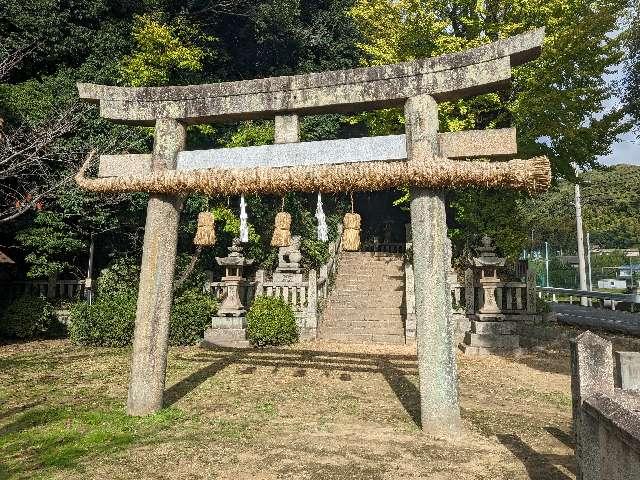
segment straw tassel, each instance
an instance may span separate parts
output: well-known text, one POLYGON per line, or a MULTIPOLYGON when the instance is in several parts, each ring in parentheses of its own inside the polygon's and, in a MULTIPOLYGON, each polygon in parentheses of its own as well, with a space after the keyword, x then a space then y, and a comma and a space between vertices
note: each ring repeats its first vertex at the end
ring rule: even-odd
POLYGON ((240 200, 240 242, 245 243, 249 243, 249 237, 248 216, 246 210, 246 204, 245 200, 244 195, 241 195, 240 200))
POLYGON ((212 213, 208 211, 198 213, 198 224, 194 240, 194 244, 198 246, 211 246, 215 244, 216 238, 214 222, 214 217, 212 213))
POLYGON ((316 209, 315 216, 318 221, 317 230, 317 239, 324 242, 328 241, 328 228, 326 222, 326 217, 323 210, 323 205, 322 200, 321 193, 318 193, 317 207, 316 209))
POLYGON ((346 213, 343 220, 342 249, 346 251, 358 251, 360 247, 360 232, 361 218, 359 214, 355 213, 346 213))
POLYGON ((270 246, 281 247, 291 246, 291 234, 290 230, 291 222, 291 216, 288 212, 281 211, 276 214, 275 221, 275 226, 270 246))

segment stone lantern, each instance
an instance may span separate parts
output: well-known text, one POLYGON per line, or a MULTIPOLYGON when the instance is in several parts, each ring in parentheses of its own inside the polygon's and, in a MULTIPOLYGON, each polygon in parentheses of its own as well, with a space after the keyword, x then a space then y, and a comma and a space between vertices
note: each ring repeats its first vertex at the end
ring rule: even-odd
POLYGON ((512 321, 505 321, 505 316, 496 301, 496 289, 503 285, 498 275, 498 268, 505 266, 506 258, 498 257, 495 251, 495 247, 491 238, 485 235, 481 241, 481 245, 475 248, 478 256, 473 258, 474 270, 479 271, 478 283, 483 292, 483 304, 471 318, 471 329, 465 335, 464 342, 459 346, 465 354, 480 355, 495 353, 519 353, 519 337, 516 333, 516 323, 512 321))
POLYGON ((495 247, 491 238, 486 235, 484 235, 481 241, 482 245, 476 248, 478 256, 473 259, 473 265, 480 270, 480 276, 479 283, 483 290, 483 304, 476 315, 478 320, 502 320, 505 318, 500 307, 496 302, 496 289, 501 282, 497 274, 497 269, 505 265, 506 259, 497 256, 495 252, 495 247))
POLYGON ((217 263, 225 268, 225 276, 222 277, 223 287, 226 291, 226 295, 218 310, 218 315, 223 316, 243 316, 246 312, 244 302, 244 294, 247 283, 243 276, 243 272, 244 268, 253 264, 254 260, 245 258, 242 253, 243 249, 239 238, 234 238, 232 242, 232 246, 228 248, 230 254, 226 257, 216 257, 217 263))
POLYGON ((243 257, 243 250, 239 238, 234 238, 229 249, 229 255, 225 257, 216 257, 217 264, 225 268, 225 275, 222 279, 222 287, 225 294, 216 316, 212 317, 212 326, 205 331, 205 342, 221 346, 249 346, 246 336, 246 309, 245 300, 247 281, 244 277, 244 268, 252 265, 254 260, 243 257))

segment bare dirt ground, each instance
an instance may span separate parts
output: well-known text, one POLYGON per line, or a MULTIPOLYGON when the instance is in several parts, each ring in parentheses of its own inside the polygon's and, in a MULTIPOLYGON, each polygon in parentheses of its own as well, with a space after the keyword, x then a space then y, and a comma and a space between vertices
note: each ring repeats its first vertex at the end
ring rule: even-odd
POLYGON ((160 414, 141 419, 124 416, 130 352, 126 349, 96 349, 76 347, 65 341, 48 341, 0 346, 0 478, 129 479, 367 479, 573 479, 575 470, 573 460, 568 346, 564 340, 533 349, 521 357, 458 357, 461 407, 464 432, 451 441, 420 432, 415 347, 380 346, 308 343, 277 350, 206 350, 195 347, 170 349, 165 410, 160 414))

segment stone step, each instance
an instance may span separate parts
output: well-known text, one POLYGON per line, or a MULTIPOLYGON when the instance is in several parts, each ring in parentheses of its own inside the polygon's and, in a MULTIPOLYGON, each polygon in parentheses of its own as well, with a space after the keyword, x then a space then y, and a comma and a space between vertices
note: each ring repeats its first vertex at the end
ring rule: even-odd
POLYGON ((405 340, 404 335, 384 334, 361 334, 349 333, 329 335, 323 333, 319 336, 322 340, 349 343, 371 343, 394 344, 404 344, 405 340))
POLYGON ((516 333, 517 327, 516 322, 502 321, 493 322, 477 321, 471 321, 471 333, 477 334, 511 335, 516 333))
POLYGON ((498 355, 519 355, 523 353, 522 349, 518 347, 512 348, 500 348, 490 347, 470 346, 463 343, 459 345, 460 350, 466 355, 473 356, 498 355))
POLYGON ((340 295, 339 292, 334 292, 329 298, 331 302, 338 304, 341 303, 347 304, 354 303, 364 303, 371 308, 378 308, 381 306, 385 306, 390 305, 399 306, 404 303, 404 296, 400 296, 388 298, 381 298, 380 295, 375 292, 369 295, 363 294, 354 294, 351 292, 346 292, 346 294, 340 295))
POLYGON ((361 268, 375 270, 386 270, 397 271, 404 270, 404 262, 392 262, 381 264, 373 264, 366 262, 341 262, 338 267, 344 270, 356 268, 361 268))
POLYGON ((400 265, 369 265, 363 264, 352 263, 345 265, 340 265, 338 268, 342 270, 337 274, 342 275, 350 275, 359 273, 363 271, 372 272, 391 272, 404 273, 404 264, 400 265))
POLYGON ((339 260, 337 274, 318 329, 319 338, 343 342, 404 344, 404 334, 405 300, 404 284, 405 278, 403 255, 387 254, 382 255, 363 252, 341 252, 339 260))
POLYGON ((339 324, 331 324, 329 325, 324 325, 321 330, 323 334, 334 335, 340 335, 348 333, 361 334, 375 334, 380 335, 382 334, 399 335, 403 334, 403 330, 397 326, 393 327, 392 326, 378 325, 373 327, 369 326, 363 327, 361 328, 355 327, 351 324, 347 324, 343 325, 339 324))
POLYGON ((363 307, 355 307, 351 308, 342 306, 333 305, 324 311, 328 317, 331 315, 343 318, 347 316, 361 318, 365 319, 370 318, 380 319, 385 317, 396 318, 404 314, 404 309, 397 307, 367 308, 363 307))
POLYGON ((464 344, 471 346, 494 348, 519 348, 519 335, 505 335, 483 334, 477 334, 470 332, 466 332, 464 340, 464 344))
POLYGON ((378 261, 369 259, 365 259, 360 261, 350 260, 340 260, 338 264, 340 268, 341 267, 358 266, 363 266, 369 268, 403 268, 405 264, 404 260, 400 260, 378 261))

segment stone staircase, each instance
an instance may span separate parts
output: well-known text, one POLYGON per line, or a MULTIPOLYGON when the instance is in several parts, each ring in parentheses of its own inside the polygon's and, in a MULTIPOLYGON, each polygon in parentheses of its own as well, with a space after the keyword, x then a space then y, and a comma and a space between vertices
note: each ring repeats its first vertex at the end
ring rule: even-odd
POLYGON ((404 324, 405 316, 405 292, 404 255, 400 254, 357 252, 341 252, 333 289, 328 298, 318 329, 318 338, 325 340, 345 342, 405 344, 404 324))

